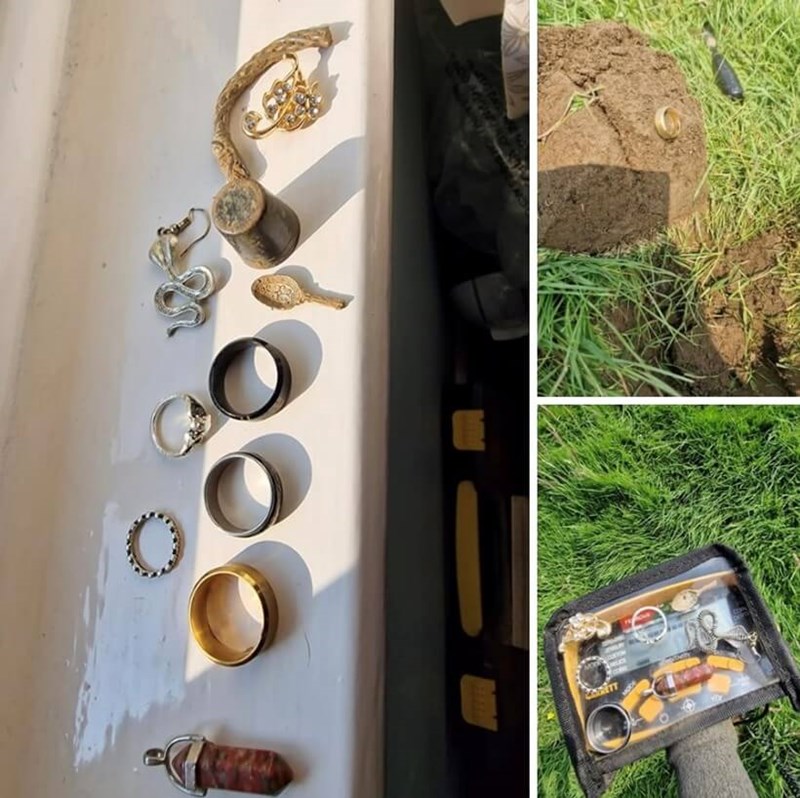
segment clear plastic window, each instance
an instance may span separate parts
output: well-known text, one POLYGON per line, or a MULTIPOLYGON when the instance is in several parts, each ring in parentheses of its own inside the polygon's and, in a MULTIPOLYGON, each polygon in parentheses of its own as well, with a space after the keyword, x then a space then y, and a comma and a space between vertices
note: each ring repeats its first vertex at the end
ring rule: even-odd
POLYGON ((653 736, 676 723, 778 681, 772 664, 765 655, 738 586, 738 579, 724 558, 715 558, 679 576, 659 582, 614 603, 570 619, 561 630, 559 647, 563 654, 564 675, 583 727, 586 749, 598 756, 608 754, 653 736))

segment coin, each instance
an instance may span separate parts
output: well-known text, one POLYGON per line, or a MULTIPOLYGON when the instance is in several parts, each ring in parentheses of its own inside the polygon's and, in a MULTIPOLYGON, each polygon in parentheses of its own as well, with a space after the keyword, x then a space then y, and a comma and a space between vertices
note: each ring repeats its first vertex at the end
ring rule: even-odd
POLYGON ((698 604, 699 592, 691 589, 686 589, 678 593, 673 599, 670 604, 671 609, 676 612, 681 613, 687 612, 691 610, 698 604))

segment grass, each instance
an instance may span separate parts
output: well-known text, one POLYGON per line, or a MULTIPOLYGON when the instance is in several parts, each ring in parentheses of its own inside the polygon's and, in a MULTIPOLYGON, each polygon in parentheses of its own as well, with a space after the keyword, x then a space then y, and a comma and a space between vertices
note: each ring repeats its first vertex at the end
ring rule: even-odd
MULTIPOLYGON (((548 618, 563 603, 677 555, 716 541, 727 544, 742 554, 796 659, 800 654, 800 408, 784 406, 692 406, 610 407, 566 406, 539 409, 538 610, 539 637, 548 618)), ((581 795, 558 727, 545 668, 540 658, 538 670, 539 780, 541 798, 577 798, 581 795)), ((657 754, 620 771, 608 794, 609 798, 663 798, 678 795, 675 784, 663 754, 657 754)), ((800 757, 800 720, 786 701, 780 701, 765 723, 780 757, 796 770, 800 757)), ((743 731, 740 752, 760 798, 783 797, 785 788, 770 759, 743 731)))
MULTIPOLYGON (((709 163, 707 179, 711 209, 706 221, 709 244, 692 255, 705 266, 726 246, 742 244, 773 228, 796 224, 800 211, 800 21, 796 0, 745 0, 735 3, 706 2, 702 0, 540 0, 538 7, 539 24, 580 24, 593 19, 616 19, 643 30, 655 47, 673 55, 681 66, 691 92, 701 104, 705 117, 709 163), (713 81, 709 53, 699 34, 704 20, 709 20, 718 34, 720 48, 734 66, 747 92, 744 104, 736 103, 722 95, 713 81)), ((621 360, 619 373, 602 367, 593 380, 603 388, 592 393, 617 394, 625 371, 635 364, 618 340, 601 327, 593 330, 588 339, 603 338, 602 348, 621 360)), ((585 374, 543 386, 540 392, 569 394, 570 383, 585 384, 585 374)), ((639 261, 644 269, 652 265, 650 247, 629 252, 628 259, 639 261)), ((539 300, 547 314, 556 317, 557 309, 546 305, 552 300, 548 294, 539 300)), ((549 262, 560 257, 558 253, 543 250, 539 259, 549 262)), ((593 287, 585 285, 588 305, 594 302, 593 287)), ((693 273, 686 278, 700 284, 702 273, 693 273)), ((676 231, 669 233, 674 244, 682 243, 676 231)), ((647 305, 646 291, 641 293, 637 304, 647 305)), ((572 335, 573 344, 585 343, 572 335)), ((664 336, 675 334, 665 329, 664 336)))
POLYGON ((639 386, 645 385, 661 394, 677 395, 676 384, 690 380, 647 361, 641 349, 659 352, 667 349, 681 333, 673 320, 682 318, 686 306, 692 305, 692 282, 681 278, 673 261, 656 263, 657 252, 647 261, 630 257, 594 257, 555 252, 540 258, 538 266, 538 336, 539 360, 538 379, 539 393, 545 395, 564 394, 578 396, 615 393, 623 395, 635 392, 639 386), (621 308, 626 309, 627 325, 621 326, 613 313, 621 308))

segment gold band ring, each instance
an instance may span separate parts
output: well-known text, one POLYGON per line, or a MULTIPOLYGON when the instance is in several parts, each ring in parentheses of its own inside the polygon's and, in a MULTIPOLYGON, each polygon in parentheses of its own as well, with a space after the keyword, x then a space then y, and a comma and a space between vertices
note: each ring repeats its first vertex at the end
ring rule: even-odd
POLYGON ((220 665, 233 667, 245 664, 253 659, 273 642, 277 630, 278 620, 277 602, 271 586, 260 572, 248 565, 237 563, 230 563, 207 572, 195 584, 189 599, 189 620, 192 634, 205 655, 214 662, 220 665), (217 637, 211 627, 208 609, 208 596, 214 584, 218 584, 232 577, 248 587, 257 597, 261 613, 259 634, 256 642, 243 650, 238 650, 223 642, 217 637))
POLYGON ((654 122, 658 135, 663 139, 669 141, 676 139, 681 134, 682 124, 682 120, 679 112, 676 108, 669 106, 665 106, 658 109, 655 115, 654 122))

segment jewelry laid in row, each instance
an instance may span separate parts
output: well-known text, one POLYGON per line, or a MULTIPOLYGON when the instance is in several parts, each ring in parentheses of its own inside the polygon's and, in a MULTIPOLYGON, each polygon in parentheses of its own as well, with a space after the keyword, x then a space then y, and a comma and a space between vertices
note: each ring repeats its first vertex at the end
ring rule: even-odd
MULTIPOLYGON (((287 359, 280 349, 260 338, 246 337, 231 342, 221 349, 212 362, 209 374, 209 391, 215 408, 231 419, 252 421, 273 416, 283 408, 288 400, 292 383, 291 368, 287 359), (237 409, 228 398, 225 385, 228 372, 234 361, 253 350, 265 352, 271 359, 276 375, 275 386, 254 410, 237 409)), ((279 519, 283 493, 281 477, 276 468, 257 454, 242 451, 223 456, 209 471, 204 486, 204 500, 207 512, 217 526, 235 537, 249 537, 261 533, 279 519), (241 528, 228 519, 222 509, 218 494, 220 480, 229 467, 238 462, 254 464, 266 478, 267 490, 264 515, 250 528, 241 528)), ((171 458, 182 458, 207 438, 212 426, 211 416, 199 400, 187 393, 176 393, 160 401, 151 415, 150 432, 153 444, 160 453, 171 458), (171 448, 163 439, 160 424, 163 413, 170 405, 181 401, 186 409, 187 422, 180 448, 171 448)), ((147 568, 134 552, 134 538, 143 522, 155 517, 164 522, 177 535, 175 522, 162 513, 149 512, 136 520, 129 531, 126 547, 130 562, 135 571, 143 576, 159 576, 172 570, 176 563, 171 560, 168 566, 157 571, 147 568)))
MULTIPOLYGON (((259 139, 276 130, 291 131, 311 125, 322 113, 323 101, 317 85, 304 77, 295 52, 307 48, 327 48, 334 42, 329 28, 325 26, 292 33, 267 46, 236 71, 223 88, 215 107, 213 151, 227 181, 211 202, 212 223, 248 265, 263 268, 275 267, 292 253, 300 240, 300 219, 288 205, 252 179, 230 136, 230 116, 240 96, 269 68, 287 62, 290 70, 262 96, 263 113, 248 111, 241 122, 246 136, 259 139)), ((196 582, 189 598, 188 614, 191 633, 204 655, 219 666, 234 667, 245 665, 270 646, 277 632, 279 607, 273 590, 265 576, 248 564, 233 562, 210 570, 196 582), (259 632, 251 644, 238 648, 222 641, 212 627, 210 594, 219 586, 232 579, 255 599, 259 632)), ((168 777, 179 790, 192 795, 203 795, 212 788, 275 796, 294 778, 290 765, 273 751, 216 745, 198 734, 176 736, 163 748, 149 749, 144 755, 144 765, 165 767, 168 777)), ((251 337, 231 341, 216 354, 209 371, 208 388, 214 408, 228 418, 249 422, 274 416, 287 404, 291 390, 291 368, 284 354, 270 342, 251 337), (254 409, 239 408, 226 391, 226 377, 233 361, 254 350, 268 354, 277 376, 275 386, 254 409)), ((203 488, 204 507, 212 521, 229 535, 245 538, 260 534, 280 520, 284 489, 279 471, 259 454, 240 450, 221 457, 208 471, 203 488), (225 474, 236 464, 254 465, 265 479, 264 514, 244 528, 227 515, 220 500, 220 484, 225 474)), ((148 256, 169 278, 154 293, 156 312, 172 321, 166 332, 171 337, 178 329, 199 326, 207 319, 204 303, 216 290, 214 275, 206 266, 186 268, 181 264, 191 248, 206 236, 210 228, 209 214, 193 207, 182 221, 159 230, 148 256), (190 227, 197 213, 206 215, 206 231, 182 249, 178 237, 190 227), (175 296, 188 300, 175 306, 170 302, 175 296)), ((174 393, 159 402, 150 417, 150 435, 156 449, 165 457, 181 459, 207 439, 213 426, 210 412, 191 393, 174 393), (161 430, 165 410, 173 404, 182 404, 187 418, 180 444, 168 444, 161 430)), ((183 541, 177 525, 166 513, 151 511, 141 516, 132 524, 125 542, 128 561, 138 575, 149 579, 170 572, 178 562, 183 541), (153 519, 164 524, 172 537, 172 553, 164 566, 153 570, 141 560, 137 543, 142 525, 153 519)), ((252 297, 272 309, 287 310, 310 301, 341 310, 348 301, 307 292, 289 275, 268 275, 258 278, 251 286, 252 297)))

